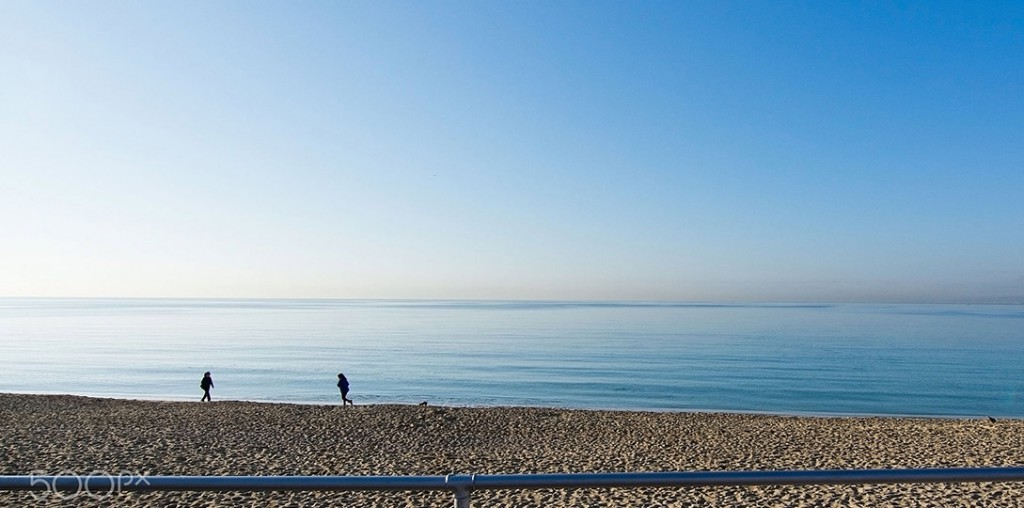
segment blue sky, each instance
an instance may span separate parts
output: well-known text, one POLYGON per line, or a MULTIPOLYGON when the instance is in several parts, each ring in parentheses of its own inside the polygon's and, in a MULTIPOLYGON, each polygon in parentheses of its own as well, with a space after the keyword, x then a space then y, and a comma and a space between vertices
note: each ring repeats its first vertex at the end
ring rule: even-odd
POLYGON ((294 2, 36 2, 0 2, 0 244, 0 294, 12 296, 456 298, 792 301, 1022 301, 1024 295, 1024 5, 1019 2, 570 2, 566 1, 294 2))

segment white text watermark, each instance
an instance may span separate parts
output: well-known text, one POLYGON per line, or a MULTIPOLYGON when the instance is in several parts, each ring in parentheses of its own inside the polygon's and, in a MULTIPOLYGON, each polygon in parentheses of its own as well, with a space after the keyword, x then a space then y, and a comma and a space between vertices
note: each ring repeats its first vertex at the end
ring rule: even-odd
POLYGON ((122 471, 116 474, 98 470, 92 471, 85 475, 81 475, 74 471, 68 470, 61 471, 55 474, 49 474, 45 471, 37 470, 31 472, 29 477, 32 488, 31 494, 35 500, 40 500, 52 496, 62 500, 72 499, 82 496, 99 500, 103 500, 120 493, 128 487, 137 487, 141 485, 150 485, 145 475, 127 471, 122 471))

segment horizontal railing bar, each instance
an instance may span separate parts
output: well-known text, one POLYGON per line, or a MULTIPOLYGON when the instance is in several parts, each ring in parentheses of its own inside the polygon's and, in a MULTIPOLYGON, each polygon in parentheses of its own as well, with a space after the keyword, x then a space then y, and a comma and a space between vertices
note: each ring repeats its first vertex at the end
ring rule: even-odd
POLYGON ((1024 468, 943 468, 939 469, 824 470, 752 471, 666 472, 634 473, 556 474, 531 475, 527 474, 492 475, 476 475, 472 484, 474 489, 520 488, 524 489, 557 488, 727 486, 774 485, 929 483, 990 482, 1024 481, 1024 468))
POLYGON ((135 491, 315 491, 338 490, 454 490, 453 486, 446 484, 445 476, 113 476, 109 475, 81 476, 0 476, 0 490, 38 490, 108 492, 135 491))
POLYGON ((108 475, 72 476, 0 475, 0 490, 32 490, 108 492, 135 491, 329 491, 352 490, 460 490, 568 488, 657 487, 846 484, 1000 482, 1024 481, 1024 467, 998 468, 883 469, 863 470, 710 471, 702 472, 583 473, 422 476, 112 476, 108 475))

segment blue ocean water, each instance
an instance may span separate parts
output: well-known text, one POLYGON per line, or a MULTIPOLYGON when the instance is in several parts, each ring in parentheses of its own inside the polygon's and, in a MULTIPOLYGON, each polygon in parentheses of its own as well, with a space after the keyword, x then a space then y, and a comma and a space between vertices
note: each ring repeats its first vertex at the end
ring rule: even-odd
POLYGON ((826 414, 1024 417, 1024 305, 835 305, 467 301, 104 299, 0 299, 0 391, 198 401, 201 373, 211 370, 216 384, 214 399, 337 403, 336 374, 347 374, 356 404, 429 402, 433 405, 481 406, 512 405, 605 409, 762 412, 784 414, 826 414))

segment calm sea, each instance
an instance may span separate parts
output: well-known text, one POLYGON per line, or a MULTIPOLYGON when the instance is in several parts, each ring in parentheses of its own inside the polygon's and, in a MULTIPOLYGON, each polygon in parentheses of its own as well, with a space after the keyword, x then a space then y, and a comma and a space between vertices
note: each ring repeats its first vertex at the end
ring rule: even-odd
POLYGON ((199 400, 202 372, 213 371, 215 399, 324 403, 337 403, 336 374, 347 374, 356 404, 395 403, 470 406, 518 405, 578 408, 832 414, 1024 417, 1024 307, 991 305, 834 305, 558 302, 301 300, 83 299, 0 299, 0 392, 62 393, 142 399, 199 400))

